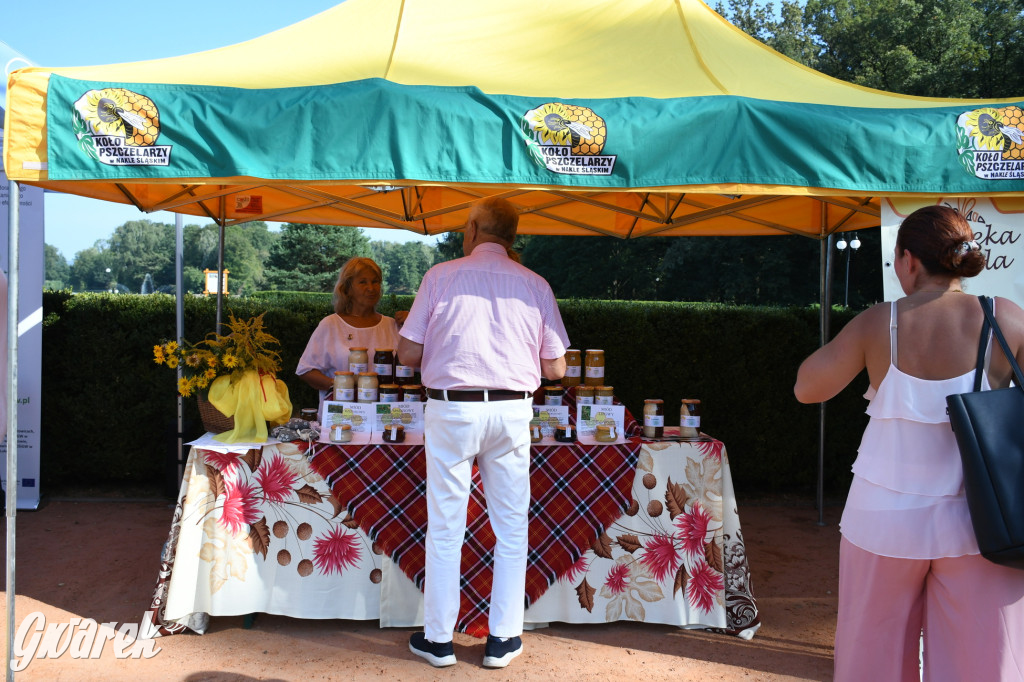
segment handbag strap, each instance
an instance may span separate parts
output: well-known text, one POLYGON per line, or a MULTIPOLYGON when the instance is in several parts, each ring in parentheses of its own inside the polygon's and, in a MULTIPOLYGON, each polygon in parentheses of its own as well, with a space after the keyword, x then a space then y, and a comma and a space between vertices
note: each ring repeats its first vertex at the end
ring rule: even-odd
POLYGON ((981 376, 983 369, 985 348, 986 344, 987 328, 991 327, 993 333, 1000 345, 1012 369, 1017 386, 1024 392, 1024 376, 999 327, 992 310, 991 299, 983 295, 978 297, 980 301, 985 317, 980 345, 975 381, 975 391, 980 390, 981 376))

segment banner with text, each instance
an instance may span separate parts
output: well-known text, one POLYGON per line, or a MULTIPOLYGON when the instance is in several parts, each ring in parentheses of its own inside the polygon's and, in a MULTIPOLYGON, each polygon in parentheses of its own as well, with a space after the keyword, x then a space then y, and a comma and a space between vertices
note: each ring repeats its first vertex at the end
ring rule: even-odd
POLYGON ((916 209, 924 206, 937 204, 952 207, 962 214, 972 227, 975 239, 986 256, 986 269, 977 276, 963 280, 963 287, 966 292, 976 295, 1002 296, 1024 307, 1024 209, 1024 198, 981 198, 949 197, 936 200, 904 200, 888 198, 881 202, 882 256, 884 296, 887 301, 896 300, 904 295, 894 270, 893 263, 897 231, 902 220, 916 209))

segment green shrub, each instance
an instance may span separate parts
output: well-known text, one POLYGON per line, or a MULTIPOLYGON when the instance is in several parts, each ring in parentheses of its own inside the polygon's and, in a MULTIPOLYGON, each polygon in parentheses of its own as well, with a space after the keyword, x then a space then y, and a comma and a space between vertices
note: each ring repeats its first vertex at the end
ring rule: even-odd
MULTIPOLYGON (((607 382, 634 415, 641 415, 644 398, 664 398, 667 424, 675 426, 680 398, 701 398, 703 429, 726 443, 736 490, 748 494, 814 494, 817 468, 819 406, 798 404, 791 393, 798 365, 818 344, 818 311, 814 308, 743 307, 719 304, 566 300, 558 303, 573 347, 605 349, 607 382)), ((167 462, 176 458, 177 397, 174 372, 153 363, 152 348, 157 342, 175 337, 175 300, 168 295, 71 294, 65 291, 44 293, 43 379, 41 451, 42 485, 77 482, 153 483, 167 477, 167 462)), ((265 311, 266 329, 281 341, 282 374, 295 409, 317 405, 317 395, 293 371, 313 329, 331 310, 331 295, 294 292, 262 292, 251 297, 226 299, 222 316, 250 317, 265 311)), ((868 384, 864 375, 828 405, 825 480, 828 495, 843 495, 851 477, 849 471, 866 419, 862 394, 868 384)), ((196 342, 215 328, 216 299, 190 296, 185 299, 185 338, 196 342)), ((194 398, 184 400, 186 441, 202 434, 194 398)), ((411 306, 412 296, 385 296, 379 310, 388 315, 411 306)), ((833 315, 834 332, 854 315, 838 308, 833 315)))

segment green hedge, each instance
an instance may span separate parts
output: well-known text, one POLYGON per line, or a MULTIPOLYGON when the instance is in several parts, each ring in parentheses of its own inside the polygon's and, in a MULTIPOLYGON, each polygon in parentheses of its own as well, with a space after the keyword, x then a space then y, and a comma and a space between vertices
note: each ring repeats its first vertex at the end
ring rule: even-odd
MULTIPOLYGON (((644 398, 664 398, 668 425, 678 424, 676 413, 680 398, 701 398, 704 430, 726 443, 737 492, 749 494, 813 494, 817 468, 819 406, 798 405, 791 392, 797 366, 818 344, 818 311, 813 308, 736 307, 719 304, 566 300, 558 303, 573 347, 605 349, 607 381, 633 414, 640 415, 644 398)), ((152 483, 170 477, 166 464, 175 457, 176 396, 174 372, 152 362, 152 346, 175 335, 175 302, 172 296, 44 293, 42 432, 42 485, 69 483, 152 483)), ((266 311, 266 328, 281 341, 282 372, 295 408, 316 405, 316 393, 292 373, 313 329, 331 309, 330 294, 275 293, 225 301, 224 315, 250 316, 266 311)), ((842 495, 849 483, 849 471, 866 419, 862 394, 867 385, 865 374, 828 405, 825 491, 831 496, 842 495)), ((215 327, 215 299, 191 296, 185 300, 185 337, 196 342, 215 327)), ((202 432, 193 398, 185 401, 186 435, 191 439, 202 432)), ((388 296, 379 307, 386 315, 411 306, 411 296, 388 296)), ((849 311, 835 310, 832 329, 836 330, 853 316, 849 311)))

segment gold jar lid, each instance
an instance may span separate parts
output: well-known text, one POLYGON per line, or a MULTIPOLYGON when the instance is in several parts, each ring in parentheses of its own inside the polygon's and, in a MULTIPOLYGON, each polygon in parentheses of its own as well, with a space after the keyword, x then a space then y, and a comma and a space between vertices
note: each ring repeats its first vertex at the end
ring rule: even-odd
POLYGON ((691 404, 698 405, 702 402, 698 399, 683 399, 682 398, 681 403, 686 404, 691 404))
POLYGON ((664 401, 661 399, 645 399, 645 403, 659 404, 663 404, 664 401))
POLYGON ((591 386, 581 386, 583 385, 577 387, 576 392, 577 395, 586 395, 593 396, 595 387, 591 386))
POLYGON ((545 387, 545 392, 564 392, 564 387, 561 385, 551 385, 545 387))
POLYGON ((596 394, 603 395, 613 395, 613 386, 595 386, 594 389, 596 394))
POLYGON ((351 429, 351 425, 346 423, 347 424, 335 424, 331 427, 336 429, 339 428, 343 431, 350 431, 351 429))
POLYGON ((397 384, 383 384, 378 387, 382 391, 392 391, 397 392, 401 387, 397 384))
POLYGON ((370 371, 366 371, 368 372, 361 372, 360 371, 359 376, 363 377, 364 376, 369 376, 376 377, 378 373, 370 371))
POLYGON ((350 375, 354 376, 354 372, 348 371, 336 370, 334 373, 335 376, 342 375, 350 375))
POLYGON ((596 425, 596 430, 597 434, 610 435, 610 431, 612 427, 609 425, 596 425))
POLYGON ((350 352, 353 351, 367 351, 367 347, 350 347, 350 352))
POLYGON ((406 384, 403 386, 403 390, 408 391, 419 390, 423 387, 421 385, 413 384, 406 384))

